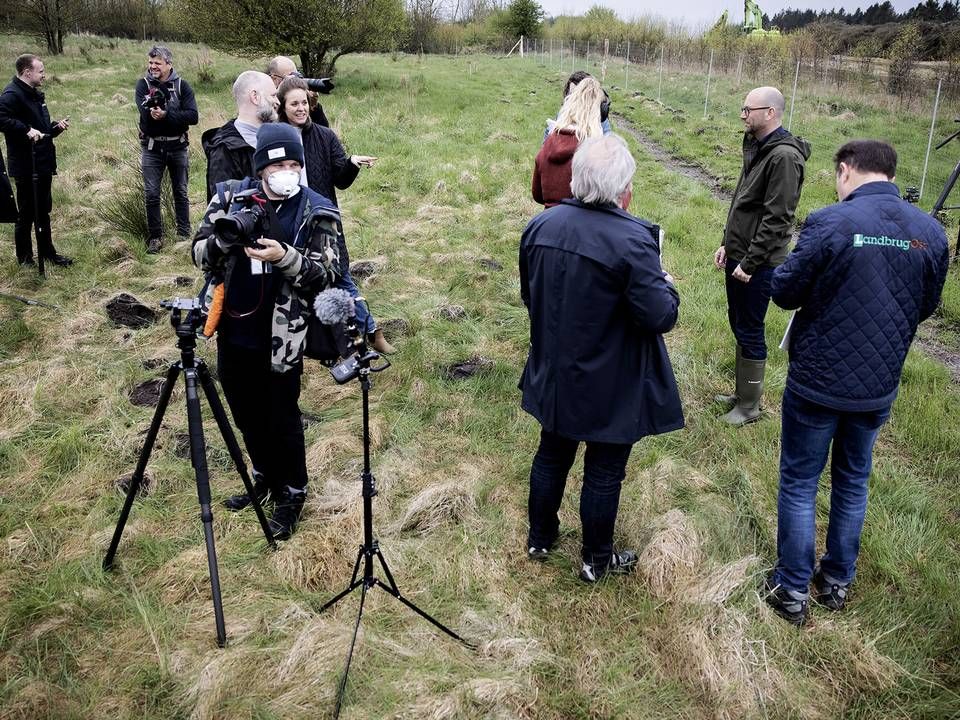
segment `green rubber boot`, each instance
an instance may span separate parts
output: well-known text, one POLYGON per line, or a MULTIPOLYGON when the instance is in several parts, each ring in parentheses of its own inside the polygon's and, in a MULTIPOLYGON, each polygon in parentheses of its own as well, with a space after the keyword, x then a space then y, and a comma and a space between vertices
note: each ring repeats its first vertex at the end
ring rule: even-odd
POLYGON ((766 360, 752 360, 741 357, 736 376, 736 390, 737 400, 734 408, 721 417, 722 421, 734 426, 741 426, 759 419, 761 415, 760 408, 760 402, 763 391, 766 360))
MULTIPOLYGON (((730 395, 718 394, 714 396, 714 401, 719 404, 724 405, 729 411, 736 403, 738 399, 736 393, 730 395)), ((739 375, 740 371, 742 355, 742 347, 737 343, 736 348, 735 375, 739 375)))

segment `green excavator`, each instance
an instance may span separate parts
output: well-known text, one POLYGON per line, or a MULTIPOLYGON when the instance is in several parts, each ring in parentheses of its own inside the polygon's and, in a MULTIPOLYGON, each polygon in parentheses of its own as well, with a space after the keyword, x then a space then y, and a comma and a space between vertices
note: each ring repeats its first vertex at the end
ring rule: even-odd
MULTIPOLYGON (((776 27, 769 30, 763 29, 762 18, 763 13, 760 7, 755 0, 744 0, 744 22, 740 27, 743 33, 755 38, 774 37, 780 36, 780 31, 776 27)), ((710 31, 721 29, 727 25, 728 19, 728 12, 726 9, 710 31)))

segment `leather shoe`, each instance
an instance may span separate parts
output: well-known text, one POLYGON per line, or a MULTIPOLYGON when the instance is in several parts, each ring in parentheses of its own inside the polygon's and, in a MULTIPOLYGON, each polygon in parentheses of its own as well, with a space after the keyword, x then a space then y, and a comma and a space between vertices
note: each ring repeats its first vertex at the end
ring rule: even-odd
POLYGON ((49 256, 45 256, 45 261, 61 267, 66 267, 73 264, 73 260, 68 257, 55 253, 49 256))
POLYGON ((23 259, 18 259, 18 264, 22 266, 34 266, 35 262, 32 257, 28 257, 23 259))

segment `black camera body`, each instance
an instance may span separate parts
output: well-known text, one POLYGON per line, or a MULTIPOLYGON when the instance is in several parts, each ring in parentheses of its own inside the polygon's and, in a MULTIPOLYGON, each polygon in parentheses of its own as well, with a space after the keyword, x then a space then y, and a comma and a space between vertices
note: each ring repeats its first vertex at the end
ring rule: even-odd
POLYGON ((261 194, 259 188, 252 188, 233 195, 232 203, 239 203, 241 208, 214 220, 214 230, 219 237, 229 243, 238 243, 243 245, 260 249, 262 247, 256 242, 258 238, 267 236, 269 232, 269 221, 266 206, 267 199, 261 194))
POLYGON ((142 108, 149 110, 155 108, 165 110, 167 105, 167 96, 163 89, 153 86, 151 86, 148 93, 145 97, 142 103, 142 108))

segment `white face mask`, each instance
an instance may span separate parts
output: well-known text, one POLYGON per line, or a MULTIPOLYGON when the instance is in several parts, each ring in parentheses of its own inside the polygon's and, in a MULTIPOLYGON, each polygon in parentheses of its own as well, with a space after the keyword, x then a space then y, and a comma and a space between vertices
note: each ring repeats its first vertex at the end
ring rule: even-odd
POLYGON ((300 173, 292 170, 282 170, 273 173, 267 177, 267 182, 270 189, 274 194, 285 197, 291 197, 297 194, 300 189, 300 173))

